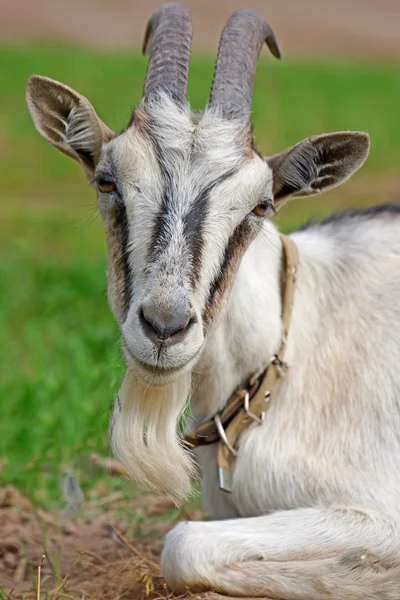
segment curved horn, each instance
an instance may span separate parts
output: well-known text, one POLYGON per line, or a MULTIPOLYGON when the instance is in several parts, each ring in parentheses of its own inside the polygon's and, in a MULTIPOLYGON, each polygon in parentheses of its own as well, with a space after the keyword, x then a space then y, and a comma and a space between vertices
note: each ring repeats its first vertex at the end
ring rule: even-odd
POLYGON ((156 91, 162 89, 169 93, 178 102, 185 102, 189 69, 192 34, 192 26, 187 8, 179 3, 165 3, 152 16, 147 25, 142 50, 145 55, 150 48, 150 54, 144 86, 143 97, 147 97, 156 91))
POLYGON ((257 60, 264 40, 271 52, 276 58, 280 58, 280 51, 273 30, 263 18, 252 10, 243 9, 234 12, 227 22, 221 35, 210 99, 210 105, 220 105, 225 113, 239 115, 249 115, 251 106, 257 60))

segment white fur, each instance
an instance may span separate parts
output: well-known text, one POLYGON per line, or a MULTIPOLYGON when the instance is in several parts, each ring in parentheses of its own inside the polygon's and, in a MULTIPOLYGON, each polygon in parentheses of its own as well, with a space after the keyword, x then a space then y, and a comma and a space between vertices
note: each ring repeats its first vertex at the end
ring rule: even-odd
MULTIPOLYGON (((235 464, 232 496, 218 490, 214 448, 197 449, 208 510, 218 518, 261 516, 257 518, 181 525, 167 537, 163 558, 163 573, 173 589, 182 589, 182 583, 196 590, 211 587, 230 594, 272 595, 290 599, 321 598, 394 599, 400 596, 400 557, 400 520, 398 514, 400 475, 396 462, 400 452, 400 382, 398 375, 400 320, 398 272, 400 268, 400 218, 389 214, 373 218, 354 218, 292 234, 301 254, 293 319, 288 344, 289 373, 262 426, 254 425, 241 436, 239 454, 235 464), (370 563, 361 558, 367 551, 377 558, 370 563), (296 585, 291 586, 288 577, 296 577, 296 585)), ((251 353, 270 356, 271 324, 279 321, 280 308, 276 296, 278 284, 276 239, 271 234, 271 242, 264 240, 263 258, 255 243, 244 258, 224 316, 203 357, 209 368, 203 372, 203 381, 191 400, 199 421, 231 393, 238 379, 248 374, 257 363, 251 353), (223 361, 230 373, 221 383, 221 368, 212 368, 223 361), (230 341, 234 330, 242 341, 240 349, 230 341), (275 277, 274 285, 265 286, 264 278, 275 277), (258 304, 250 301, 253 293, 258 295, 258 304), (264 309, 266 316, 256 312, 258 305, 264 309)))
MULTIPOLYGON (((181 525, 167 536, 162 563, 165 579, 175 590, 213 588, 228 594, 266 595, 289 600, 351 597, 364 600, 366 589, 371 589, 370 599, 379 600, 382 588, 390 600, 398 599, 395 583, 400 562, 400 521, 397 515, 400 481, 395 461, 400 452, 400 385, 398 381, 400 318, 398 306, 399 288, 394 279, 400 265, 400 246, 397 223, 384 216, 353 218, 292 234, 301 255, 293 318, 288 344, 289 373, 262 426, 253 425, 241 436, 239 454, 233 468, 233 492, 230 496, 219 490, 216 469, 216 446, 197 450, 206 506, 215 518, 251 517, 255 518, 181 525)), ((244 255, 231 292, 218 321, 204 338, 200 316, 212 280, 217 275, 228 238, 263 193, 272 193, 271 169, 256 155, 250 158, 243 152, 241 124, 221 121, 211 110, 195 121, 186 111, 170 110, 174 130, 180 126, 182 144, 165 128, 166 116, 157 104, 158 141, 173 172, 174 209, 170 214, 171 242, 162 257, 148 267, 148 274, 143 278, 153 217, 160 208, 161 174, 147 141, 127 131, 125 147, 119 140, 111 142, 129 162, 130 176, 119 175, 124 182, 137 178, 139 189, 126 194, 131 217, 132 266, 135 289, 128 317, 121 330, 132 354, 157 362, 150 342, 143 335, 135 314, 146 297, 160 304, 179 301, 180 294, 192 301, 200 321, 183 343, 170 348, 163 359, 165 366, 185 365, 183 372, 192 372, 193 388, 189 429, 219 411, 233 390, 267 362, 279 345, 281 330, 280 270, 282 249, 274 225, 266 221, 261 232, 244 255), (204 227, 204 248, 200 284, 194 293, 191 289, 182 220, 199 190, 211 179, 235 166, 239 171, 211 193, 208 217, 204 227), (200 152, 198 163, 192 161, 190 140, 200 152)), ((171 492, 189 488, 183 453, 173 473, 159 468, 155 453, 149 452, 142 441, 134 451, 126 451, 136 419, 133 411, 131 420, 125 416, 112 438, 119 455, 136 479, 171 492)), ((168 439, 161 424, 154 439, 170 440, 180 412, 171 401, 168 439)), ((145 404, 140 429, 141 433, 158 413, 145 404)), ((130 361, 130 368, 140 374, 140 367, 130 361)))
POLYGON ((188 495, 192 489, 191 480, 194 474, 194 465, 188 453, 183 450, 181 438, 177 435, 177 424, 189 399, 190 387, 190 376, 184 375, 168 386, 159 387, 146 385, 128 369, 118 397, 115 401, 111 424, 111 443, 113 451, 140 485, 166 491, 178 498, 188 495))
MULTIPOLYGON (((214 589, 226 594, 269 597, 281 600, 397 600, 400 596, 400 471, 397 464, 400 453, 400 255, 400 212, 384 211, 379 214, 346 218, 292 234, 301 255, 297 289, 287 349, 288 373, 262 425, 253 424, 241 436, 238 456, 233 465, 233 492, 229 496, 217 488, 216 445, 196 450, 207 508, 218 521, 180 524, 167 537, 161 565, 166 582, 176 591, 214 589)), ((130 473, 142 485, 158 488, 180 498, 189 494, 195 469, 191 455, 183 448, 176 430, 192 388, 188 430, 220 410, 234 389, 268 362, 281 338, 280 276, 282 251, 277 229, 267 221, 243 256, 232 289, 228 289, 213 326, 203 327, 202 314, 230 238, 237 227, 250 213, 255 205, 273 193, 273 181, 300 186, 299 193, 311 193, 344 180, 363 163, 368 151, 367 135, 348 132, 308 139, 281 162, 282 154, 265 162, 251 148, 247 123, 224 119, 215 108, 195 116, 162 95, 140 108, 142 114, 126 131, 103 146, 96 173, 111 173, 121 191, 129 225, 129 264, 132 277, 130 307, 121 326, 129 368, 114 409, 111 427, 111 445, 130 473), (157 349, 139 323, 139 308, 147 301, 160 310, 189 301, 198 320, 181 343, 157 349), (233 167, 236 173, 212 190, 204 223, 200 278, 195 286, 191 280, 191 257, 183 223, 200 191, 233 167), (165 168, 170 173, 169 206, 165 216, 164 250, 154 258, 154 226, 162 205, 165 168), (286 172, 277 175, 277 170, 286 162, 286 172)), ((60 102, 89 106, 75 92, 45 78, 33 78, 28 86, 28 103, 38 130, 57 146, 61 134, 64 152, 76 143, 97 155, 101 127, 90 106, 86 132, 83 112, 72 111, 67 129, 54 139, 44 125, 54 126, 54 115, 46 106, 46 94, 61 93, 60 102)), ((100 195, 99 204, 107 229, 111 222, 116 199, 100 195)), ((117 260, 111 271, 110 288, 120 289, 124 278, 117 260)))
POLYGON ((79 106, 71 108, 70 114, 68 116, 68 120, 63 120, 65 129, 63 143, 74 149, 77 148, 81 150, 91 151, 98 142, 98 131, 88 126, 88 111, 86 107, 79 106))

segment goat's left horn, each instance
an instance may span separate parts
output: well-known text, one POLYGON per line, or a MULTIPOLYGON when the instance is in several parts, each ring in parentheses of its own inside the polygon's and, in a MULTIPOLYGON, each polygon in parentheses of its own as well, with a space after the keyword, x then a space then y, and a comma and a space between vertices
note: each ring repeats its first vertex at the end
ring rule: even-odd
POLYGON ((157 91, 163 90, 170 94, 174 100, 181 103, 185 102, 186 98, 192 36, 192 26, 188 9, 180 3, 165 3, 152 16, 147 25, 143 45, 143 54, 146 54, 150 46, 150 56, 144 86, 143 97, 147 98, 157 91))
POLYGON ((264 41, 276 59, 281 57, 277 41, 271 27, 262 17, 252 10, 243 9, 234 12, 227 22, 221 35, 210 99, 210 105, 220 106, 225 114, 249 116, 251 106, 257 61, 264 41))

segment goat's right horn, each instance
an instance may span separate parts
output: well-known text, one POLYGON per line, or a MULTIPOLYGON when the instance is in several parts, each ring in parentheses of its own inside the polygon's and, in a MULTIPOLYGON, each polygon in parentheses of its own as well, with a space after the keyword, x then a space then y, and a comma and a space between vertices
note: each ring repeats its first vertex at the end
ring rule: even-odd
POLYGON ((224 113, 242 116, 249 116, 251 106, 255 74, 258 57, 262 46, 265 41, 271 52, 276 58, 280 58, 280 51, 272 28, 262 17, 252 10, 243 9, 234 12, 227 22, 221 35, 210 99, 210 105, 221 106, 224 113))
POLYGON ((156 91, 163 90, 170 94, 174 100, 180 103, 185 103, 190 59, 190 54, 192 35, 192 26, 188 10, 183 4, 173 2, 162 5, 152 16, 147 25, 143 45, 143 54, 147 54, 150 45, 150 55, 142 97, 147 98, 156 91))

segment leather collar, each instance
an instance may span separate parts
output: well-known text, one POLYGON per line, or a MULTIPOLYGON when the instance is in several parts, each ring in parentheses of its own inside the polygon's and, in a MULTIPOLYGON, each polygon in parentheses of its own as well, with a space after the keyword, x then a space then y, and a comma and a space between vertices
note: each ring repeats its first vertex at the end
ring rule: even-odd
POLYGON ((282 333, 280 345, 276 353, 270 360, 262 372, 255 373, 242 387, 231 395, 224 408, 212 418, 185 435, 185 441, 193 447, 197 447, 218 442, 217 461, 220 489, 231 493, 232 487, 231 464, 238 452, 240 435, 247 427, 256 422, 261 424, 264 420, 269 406, 278 393, 281 382, 288 368, 287 364, 284 360, 288 333, 291 320, 296 283, 296 275, 299 262, 297 247, 291 238, 281 234, 284 266, 284 277, 282 293, 282 333))

